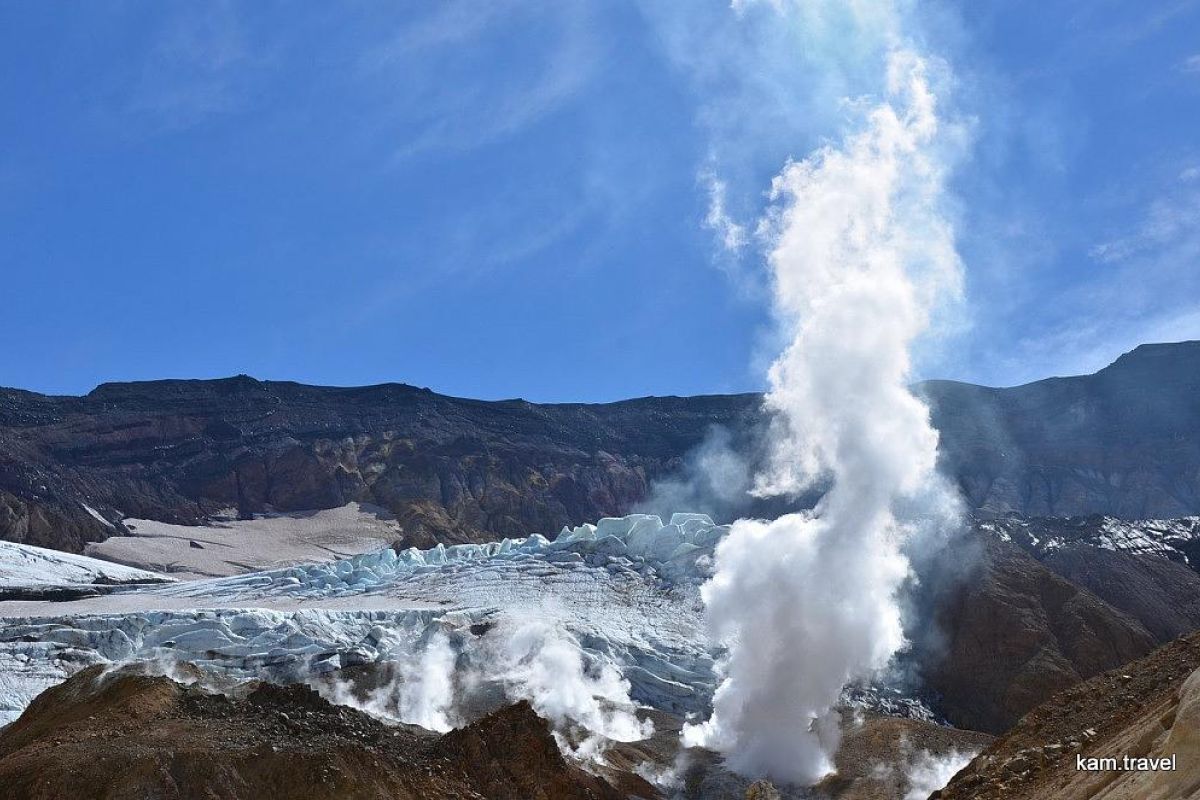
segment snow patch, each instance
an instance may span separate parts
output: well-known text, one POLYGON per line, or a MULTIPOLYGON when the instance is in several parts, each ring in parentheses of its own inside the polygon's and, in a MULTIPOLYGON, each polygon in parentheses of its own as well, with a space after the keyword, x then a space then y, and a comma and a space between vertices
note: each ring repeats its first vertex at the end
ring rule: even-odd
POLYGON ((84 510, 95 519, 102 524, 111 529, 115 528, 115 526, 95 509, 85 503, 81 503, 84 510))
POLYGON ((84 586, 98 584, 172 581, 172 579, 157 573, 103 561, 93 558, 7 541, 0 541, 0 589, 84 586))
POLYGON ((220 519, 198 526, 178 525, 152 520, 130 518, 123 521, 130 535, 116 536, 86 546, 86 555, 167 573, 186 579, 233 575, 250 571, 331 558, 341 558, 375 550, 390 544, 401 536, 401 529, 391 515, 381 509, 356 503, 332 509, 260 515, 252 519, 220 519))

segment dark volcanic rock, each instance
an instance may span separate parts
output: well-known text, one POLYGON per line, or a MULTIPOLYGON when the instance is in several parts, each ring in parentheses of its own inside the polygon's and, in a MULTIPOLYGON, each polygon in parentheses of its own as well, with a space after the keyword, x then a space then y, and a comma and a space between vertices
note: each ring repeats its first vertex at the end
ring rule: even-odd
POLYGON ((552 737, 548 723, 537 716, 527 701, 520 702, 497 711, 463 728, 446 733, 437 743, 435 752, 453 763, 462 764, 472 786, 484 796, 498 800, 537 798, 566 797, 573 790, 585 789, 595 798, 655 797, 659 794, 650 784, 629 774, 622 776, 626 791, 620 793, 602 779, 570 769, 552 737))
MULTIPOLYGON (((195 524, 220 509, 236 507, 242 516, 268 510, 299 511, 365 500, 395 513, 411 544, 452 543, 542 532, 630 510, 646 496, 652 481, 677 473, 683 458, 717 424, 734 431, 735 445, 752 438, 761 414, 758 395, 644 398, 617 403, 538 405, 519 400, 488 402, 451 398, 399 383, 350 389, 239 378, 102 385, 84 397, 52 397, 0 388, 0 538, 76 551, 119 530, 122 516, 195 524), (85 503, 116 525, 112 529, 82 508, 85 503)), ((1142 346, 1095 375, 1044 381, 1004 390, 934 380, 919 386, 942 436, 942 462, 980 512, 1055 515, 1105 513, 1134 518, 1200 513, 1200 343, 1142 346)))
POLYGON ((1015 388, 998 389, 945 381, 930 381, 920 386, 932 405, 932 419, 942 436, 942 461, 947 474, 955 476, 971 506, 992 514, 1013 511, 1032 516, 1070 516, 1099 513, 1132 519, 1186 516, 1200 509, 1200 342, 1142 345, 1092 376, 1047 379, 1015 388))
POLYGON ((980 538, 982 553, 970 574, 929 603, 935 609, 933 634, 917 641, 918 655, 928 687, 939 695, 938 709, 956 726, 998 734, 1012 725, 1021 715, 1055 693, 1092 676, 1146 654, 1157 644, 1154 637, 1140 622, 1056 574, 1016 546, 986 536, 980 538))
POLYGON ((1162 643, 1200 627, 1200 518, 1128 521, 1098 515, 1070 518, 1027 518, 1007 517, 980 521, 975 524, 981 532, 1019 546, 1057 574, 1091 591, 1109 604, 1135 618, 1162 643))
POLYGON ((1161 644, 1200 627, 1200 575, 1187 566, 1153 555, 1119 552, 1083 545, 1074 545, 1049 552, 1042 560, 1045 565, 1072 582, 1091 591, 1110 605, 1138 620, 1161 644))
POLYGON ((561 526, 626 512, 646 495, 650 481, 678 469, 680 456, 699 443, 713 424, 744 428, 759 404, 755 396, 652 398, 602 405, 536 405, 521 401, 484 402, 451 398, 399 384, 347 389, 258 381, 243 376, 224 380, 104 384, 85 397, 54 398, 0 389, 0 537, 73 551, 114 531, 84 510, 85 503, 119 525, 121 515, 195 524, 221 508, 236 507, 243 516, 268 510, 293 511, 339 506, 352 501, 370 502, 392 511, 404 527, 408 544, 474 541, 539 532, 554 534, 561 526))

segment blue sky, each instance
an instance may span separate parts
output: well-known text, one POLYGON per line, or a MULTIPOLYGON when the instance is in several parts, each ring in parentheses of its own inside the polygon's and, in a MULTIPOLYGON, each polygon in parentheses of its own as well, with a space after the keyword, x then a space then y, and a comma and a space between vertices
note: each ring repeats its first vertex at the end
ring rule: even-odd
MULTIPOLYGON (((724 210, 749 229, 767 207, 766 188, 783 164, 838 134, 839 99, 870 91, 871 57, 835 40, 827 56, 842 63, 836 78, 819 68, 813 43, 762 8, 737 13, 722 2, 493 2, 311 4, 239 3, 0 3, 0 275, 4 280, 0 385, 78 394, 105 380, 249 375, 339 385, 403 381, 457 395, 559 401, 759 389, 776 346, 760 255, 753 241, 731 253, 707 220, 715 180, 724 187, 724 210)), ((914 36, 951 65, 955 79, 951 110, 971 131, 971 147, 952 178, 958 239, 966 270, 966 297, 939 339, 921 348, 920 375, 1005 384, 1095 369, 1140 342, 1200 337, 1200 2, 990 2, 913 4, 914 36)))

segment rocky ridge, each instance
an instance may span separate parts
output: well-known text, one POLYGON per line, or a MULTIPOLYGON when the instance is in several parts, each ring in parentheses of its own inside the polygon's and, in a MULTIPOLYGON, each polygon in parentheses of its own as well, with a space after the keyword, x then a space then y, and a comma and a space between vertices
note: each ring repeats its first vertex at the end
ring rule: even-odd
POLYGON ((1191 634, 1164 646, 1145 657, 1060 692, 1029 713, 958 773, 944 789, 932 796, 937 800, 1093 800, 1189 800, 1200 796, 1200 742, 1195 735, 1200 728, 1200 634, 1191 634), (1167 757, 1176 755, 1174 771, 1135 771, 1122 769, 1077 770, 1077 758, 1167 757))
POLYGON ((524 702, 502 709, 441 738, 415 727, 386 725, 354 709, 331 705, 305 686, 247 685, 227 695, 126 668, 109 674, 94 666, 42 694, 16 723, 0 731, 0 797, 26 800, 117 797, 188 798, 199 794, 228 799, 274 797, 481 800, 607 800, 658 796, 649 784, 633 775, 623 776, 623 790, 563 759, 546 723, 524 702))
MULTIPOLYGON (((120 531, 124 517, 193 524, 231 507, 243 514, 329 509, 354 501, 380 506, 397 517, 410 544, 457 543, 544 532, 629 511, 647 498, 656 482, 678 475, 687 455, 718 425, 730 432, 736 451, 753 454, 763 435, 759 395, 653 397, 606 404, 535 404, 520 400, 489 402, 452 398, 400 383, 357 388, 319 387, 238 377, 216 380, 176 380, 105 384, 82 397, 52 397, 15 389, 0 389, 0 538, 75 552, 120 531)), ((1094 375, 1051 379, 1005 390, 937 380, 919 384, 941 436, 943 466, 981 516, 1110 514, 1121 518, 1182 517, 1200 510, 1200 342, 1141 346, 1094 375)))
POLYGON ((935 585, 923 599, 927 611, 915 617, 924 621, 920 630, 909 632, 915 644, 914 656, 926 687, 935 693, 934 706, 955 726, 992 733, 1002 733, 1031 708, 1084 679, 1146 654, 1160 642, 1131 614, 1057 574, 1018 547, 985 535, 977 535, 945 553, 944 558, 955 562, 977 547, 967 572, 941 585, 935 585))

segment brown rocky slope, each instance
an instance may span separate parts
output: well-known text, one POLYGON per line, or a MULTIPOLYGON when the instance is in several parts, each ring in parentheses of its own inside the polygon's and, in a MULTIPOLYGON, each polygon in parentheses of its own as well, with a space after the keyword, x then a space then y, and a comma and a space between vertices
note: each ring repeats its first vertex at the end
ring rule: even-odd
MULTIPOLYGON (((917 641, 917 657, 925 685, 936 694, 936 707, 958 727, 995 733, 1004 731, 1029 709, 1082 680, 1142 656, 1159 642, 1137 619, 1055 573, 1016 546, 982 535, 973 538, 978 553, 968 572, 925 599, 929 611, 916 618, 934 622, 910 634, 917 641)), ((960 558, 959 551, 949 551, 944 558, 960 558)))
MULTIPOLYGON (((655 735, 641 742, 611 743, 594 775, 563 759, 546 725, 525 702, 504 707, 442 737, 410 726, 389 726, 352 709, 330 705, 308 687, 262 684, 228 688, 229 697, 128 668, 105 674, 96 666, 40 695, 17 722, 0 733, 0 798, 222 798, 346 798, 523 800, 657 798, 661 793, 638 774, 662 778, 661 794, 683 800, 727 800, 752 796, 753 780, 727 772, 718 753, 698 749, 680 750, 681 718, 648 711, 655 724, 655 735)), ((992 737, 914 720, 845 711, 837 772, 811 791, 801 787, 782 787, 778 796, 790 800, 901 800, 909 791, 911 765, 926 757, 980 750, 992 737)))
POLYGON ((562 526, 626 511, 647 495, 650 482, 679 468, 680 457, 701 442, 710 426, 744 427, 741 419, 758 407, 756 396, 654 398, 602 405, 537 405, 521 401, 485 402, 452 398, 401 384, 346 389, 239 378, 210 381, 169 381, 103 385, 84 397, 51 397, 0 389, 0 538, 74 551, 119 531, 121 516, 190 524, 233 506, 244 515, 268 510, 297 511, 337 507, 356 500, 382 507, 396 515, 412 543, 476 541, 557 530, 562 526), (96 520, 83 505, 96 509, 111 525, 96 520))
POLYGON ((1029 713, 958 773, 942 791, 933 795, 936 800, 1187 800, 1200 799, 1200 632, 1180 638, 1141 659, 1062 691, 1029 713), (1176 756, 1173 770, 1125 770, 1123 758, 1159 758, 1176 756), (1080 770, 1077 758, 1118 758, 1117 769, 1080 770))
POLYGON ((40 695, 18 720, 0 732, 0 799, 49 800, 64 798, 221 798, 225 800, 272 798, 373 798, 393 800, 559 800, 604 800, 657 796, 651 786, 633 775, 622 776, 622 789, 565 761, 546 725, 525 702, 506 707, 442 738, 409 726, 388 726, 356 710, 331 705, 307 687, 263 684, 230 697, 127 670, 107 674, 94 666, 40 695))

